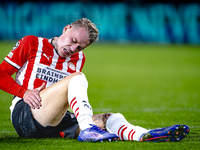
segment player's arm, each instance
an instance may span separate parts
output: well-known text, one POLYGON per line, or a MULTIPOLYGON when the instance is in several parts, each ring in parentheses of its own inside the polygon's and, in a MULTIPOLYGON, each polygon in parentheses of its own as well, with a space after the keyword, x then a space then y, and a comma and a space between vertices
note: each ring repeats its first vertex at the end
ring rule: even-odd
POLYGON ((25 37, 18 42, 17 43, 10 53, 8 54, 4 60, 0 65, 0 89, 6 92, 22 98, 30 107, 34 109, 36 108, 40 108, 41 104, 41 99, 39 93, 44 87, 45 86, 44 84, 40 87, 35 89, 29 90, 18 84, 16 82, 12 77, 13 74, 19 70, 28 59, 30 53, 31 47, 30 48, 32 37, 28 36, 26 37, 25 37))
POLYGON ((3 61, 0 65, 0 89, 6 92, 19 97, 23 97, 23 96, 27 89, 23 87, 16 83, 14 79, 13 80, 12 76, 17 70, 17 69, 9 64, 5 61, 3 61))
POLYGON ((6 92, 19 97, 23 98, 26 103, 33 108, 39 108, 41 105, 41 99, 39 95, 39 93, 44 86, 43 84, 41 87, 31 90, 29 90, 16 83, 16 82, 12 77, 12 76, 17 70, 17 69, 5 61, 3 61, 0 65, 0 89, 6 92))

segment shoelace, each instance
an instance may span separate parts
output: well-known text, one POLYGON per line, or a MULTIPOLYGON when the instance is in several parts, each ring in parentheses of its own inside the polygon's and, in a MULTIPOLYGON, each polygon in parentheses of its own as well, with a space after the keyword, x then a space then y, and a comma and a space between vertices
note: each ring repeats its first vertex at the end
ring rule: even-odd
POLYGON ((107 132, 103 130, 99 127, 95 126, 97 125, 91 125, 94 126, 90 129, 97 130, 101 133, 107 133, 107 132))

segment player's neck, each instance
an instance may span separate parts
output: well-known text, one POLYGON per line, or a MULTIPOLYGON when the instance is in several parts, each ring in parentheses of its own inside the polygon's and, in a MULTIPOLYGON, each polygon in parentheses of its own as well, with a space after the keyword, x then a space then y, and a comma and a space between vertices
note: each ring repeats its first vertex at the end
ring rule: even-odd
POLYGON ((53 47, 57 50, 58 46, 57 42, 58 38, 59 37, 53 37, 52 42, 51 43, 53 47))

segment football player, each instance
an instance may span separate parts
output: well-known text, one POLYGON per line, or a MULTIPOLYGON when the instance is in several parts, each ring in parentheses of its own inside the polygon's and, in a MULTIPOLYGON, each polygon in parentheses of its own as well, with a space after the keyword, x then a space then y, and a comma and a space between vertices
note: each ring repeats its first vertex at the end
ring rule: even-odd
POLYGON ((128 122, 126 120, 123 115, 119 113, 115 114, 109 113, 99 114, 93 115, 93 111, 88 99, 87 93, 88 83, 85 75, 81 72, 85 61, 85 57, 82 51, 87 47, 98 40, 98 29, 89 19, 83 18, 78 20, 77 20, 69 25, 65 26, 60 36, 49 39, 33 36, 27 36, 18 41, 16 44, 0 65, 0 89, 14 95, 10 109, 11 111, 11 120, 16 131, 20 137, 46 138, 47 137, 61 137, 78 138, 79 141, 111 141, 119 139, 124 140, 147 141, 178 141, 184 138, 189 132, 189 127, 185 125, 176 125, 155 130, 148 130, 141 127, 132 125, 128 122), (11 76, 16 73, 15 81, 11 76), (68 111, 69 108, 73 109, 73 113, 68 111))

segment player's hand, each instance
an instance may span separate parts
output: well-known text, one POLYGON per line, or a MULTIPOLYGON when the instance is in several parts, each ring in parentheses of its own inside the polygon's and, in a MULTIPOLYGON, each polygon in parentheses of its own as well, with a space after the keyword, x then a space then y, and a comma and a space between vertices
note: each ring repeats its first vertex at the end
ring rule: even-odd
POLYGON ((23 98, 26 103, 33 109, 37 108, 38 109, 42 106, 41 102, 41 98, 39 94, 40 91, 45 88, 45 83, 44 83, 39 87, 31 90, 27 90, 24 94, 23 98))

